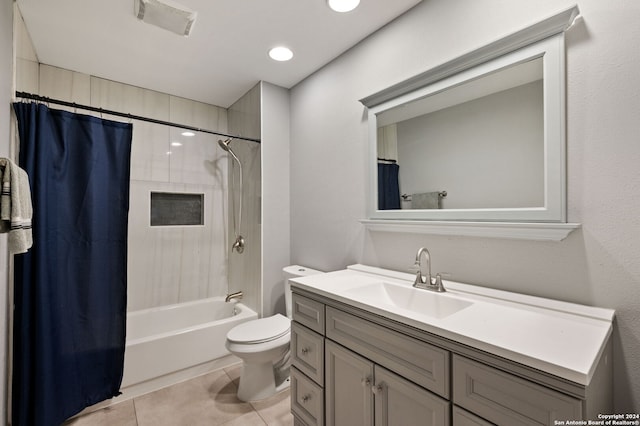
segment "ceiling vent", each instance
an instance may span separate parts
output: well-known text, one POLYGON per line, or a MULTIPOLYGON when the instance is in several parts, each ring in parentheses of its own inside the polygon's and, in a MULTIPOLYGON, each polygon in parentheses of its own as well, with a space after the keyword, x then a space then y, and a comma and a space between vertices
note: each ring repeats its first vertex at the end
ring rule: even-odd
POLYGON ((149 24, 154 25, 180 35, 189 36, 195 22, 197 16, 197 12, 193 11, 182 5, 172 0, 135 0, 135 13, 138 19, 143 21, 149 24))

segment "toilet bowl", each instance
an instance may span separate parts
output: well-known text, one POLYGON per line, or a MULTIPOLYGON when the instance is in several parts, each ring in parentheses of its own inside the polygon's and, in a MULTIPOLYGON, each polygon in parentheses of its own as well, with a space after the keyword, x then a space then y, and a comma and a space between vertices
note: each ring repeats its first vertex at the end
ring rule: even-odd
POLYGON ((321 273, 322 272, 295 265, 283 268, 283 278, 286 310, 287 316, 276 314, 272 316, 246 322, 235 327, 228 332, 226 342, 227 350, 242 360, 242 370, 237 395, 241 401, 253 401, 266 398, 286 388, 290 384, 288 379, 290 363, 289 359, 291 304, 291 293, 289 279, 321 273))

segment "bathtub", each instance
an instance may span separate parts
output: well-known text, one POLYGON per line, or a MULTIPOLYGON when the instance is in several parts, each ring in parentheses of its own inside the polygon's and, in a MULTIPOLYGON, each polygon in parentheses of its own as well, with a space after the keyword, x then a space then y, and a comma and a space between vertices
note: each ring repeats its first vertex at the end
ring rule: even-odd
POLYGON ((127 316, 127 332, 122 390, 164 377, 175 377, 175 381, 180 381, 179 372, 209 364, 230 354, 225 347, 226 335, 231 328, 243 322, 258 318, 257 313, 241 303, 225 302, 224 298, 219 297, 129 312, 127 316))

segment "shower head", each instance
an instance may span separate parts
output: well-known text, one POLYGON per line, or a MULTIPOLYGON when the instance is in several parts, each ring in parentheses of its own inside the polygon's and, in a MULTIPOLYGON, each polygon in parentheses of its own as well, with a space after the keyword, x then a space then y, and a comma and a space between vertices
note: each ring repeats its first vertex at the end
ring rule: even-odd
POLYGON ((238 163, 239 167, 241 168, 242 166, 239 159, 229 145, 233 139, 234 138, 230 137, 222 141, 219 138, 218 142, 219 146, 226 152, 230 154, 234 160, 238 163))
POLYGON ((218 140, 218 143, 219 145, 224 151, 229 152, 230 150, 229 144, 232 140, 232 138, 228 138, 223 141, 224 140, 218 140))

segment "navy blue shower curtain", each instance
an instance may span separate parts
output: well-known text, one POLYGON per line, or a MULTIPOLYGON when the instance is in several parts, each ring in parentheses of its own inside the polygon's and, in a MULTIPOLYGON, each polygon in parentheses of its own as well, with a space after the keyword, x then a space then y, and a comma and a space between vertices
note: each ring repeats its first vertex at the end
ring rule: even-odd
POLYGON ((53 109, 41 104, 14 103, 20 139, 19 165, 27 171, 32 191, 33 213, 33 246, 30 252, 15 257, 14 292, 14 324, 12 418, 14 426, 33 425, 41 426, 58 425, 87 406, 118 395, 122 378, 126 324, 127 235, 132 125, 53 109))
POLYGON ((394 163, 378 163, 378 210, 401 209, 400 200, 399 181, 398 177, 399 173, 399 165, 394 163))

